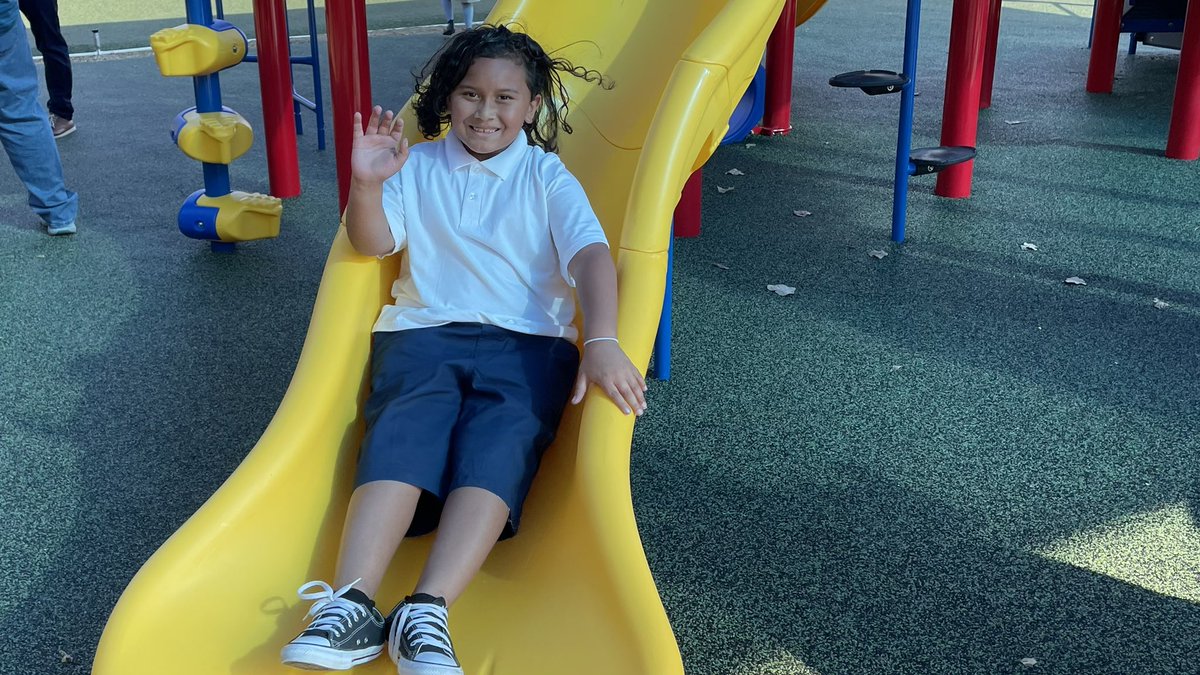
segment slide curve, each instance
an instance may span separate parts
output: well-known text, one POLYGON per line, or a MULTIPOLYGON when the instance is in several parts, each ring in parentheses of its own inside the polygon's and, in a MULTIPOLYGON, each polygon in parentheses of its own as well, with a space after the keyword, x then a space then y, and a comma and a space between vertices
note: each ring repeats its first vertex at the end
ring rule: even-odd
MULTIPOLYGON (((187 675, 295 673, 279 663, 279 648, 299 631, 306 608, 294 591, 308 579, 331 579, 360 440, 371 327, 398 271, 398 256, 382 261, 355 254, 341 230, 329 254, 300 361, 280 407, 261 439, 223 486, 146 563, 123 594, 106 625, 94 662, 95 675, 187 675)), ((627 0, 618 3, 551 0, 498 0, 489 20, 518 22, 548 50, 603 73, 617 84, 610 92, 568 77, 575 133, 561 139, 561 156, 584 186, 614 248, 620 285, 619 338, 635 364, 646 369, 663 301, 672 213, 687 177, 710 157, 725 133, 731 113, 755 73, 784 0, 627 0)), ((604 396, 592 391, 583 405, 569 409, 526 503, 520 535, 498 545, 478 577, 451 612, 451 625, 465 670, 470 675, 670 675, 684 672, 679 651, 644 555, 632 509, 629 474, 633 418, 622 415, 604 396)), ((378 596, 385 610, 412 587, 432 537, 405 541, 378 596)), ((825 0, 798 0, 797 19, 807 19, 825 0)), ((395 671, 385 655, 358 671, 381 674, 395 671)))

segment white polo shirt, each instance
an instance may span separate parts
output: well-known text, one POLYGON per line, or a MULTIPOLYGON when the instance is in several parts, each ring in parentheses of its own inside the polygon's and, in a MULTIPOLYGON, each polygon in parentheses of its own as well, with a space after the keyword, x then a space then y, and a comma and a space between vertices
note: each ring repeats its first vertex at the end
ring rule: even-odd
POLYGON ((482 162, 471 156, 452 132, 445 140, 414 145, 403 168, 383 184, 383 208, 396 244, 393 254, 407 248, 400 275, 391 288, 395 303, 384 307, 374 327, 374 331, 396 331, 462 322, 486 323, 519 332, 575 340, 573 282, 566 267, 585 245, 608 242, 579 181, 569 173, 557 155, 529 145, 524 132, 499 155, 482 162))

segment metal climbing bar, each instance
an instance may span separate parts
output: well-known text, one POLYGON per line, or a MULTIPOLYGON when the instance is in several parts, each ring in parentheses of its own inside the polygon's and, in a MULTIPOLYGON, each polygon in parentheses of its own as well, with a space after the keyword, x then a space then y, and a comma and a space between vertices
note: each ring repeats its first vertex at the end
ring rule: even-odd
POLYGON ((907 209, 908 185, 909 177, 914 174, 915 168, 910 158, 915 98, 916 74, 919 36, 920 0, 908 0, 906 17, 904 57, 902 74, 906 80, 901 99, 897 146, 891 239, 898 243, 904 241, 907 209))

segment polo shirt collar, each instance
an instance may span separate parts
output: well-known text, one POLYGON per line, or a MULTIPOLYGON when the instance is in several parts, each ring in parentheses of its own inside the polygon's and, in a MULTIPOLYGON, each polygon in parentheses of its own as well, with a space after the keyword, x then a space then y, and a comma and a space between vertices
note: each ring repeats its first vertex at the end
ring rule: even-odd
POLYGON ((510 145, 497 155, 481 162, 470 154, 463 145, 460 139, 452 131, 447 134, 445 146, 448 169, 453 172, 464 167, 479 164, 501 178, 507 180, 529 149, 528 136, 526 131, 522 129, 520 134, 510 145))

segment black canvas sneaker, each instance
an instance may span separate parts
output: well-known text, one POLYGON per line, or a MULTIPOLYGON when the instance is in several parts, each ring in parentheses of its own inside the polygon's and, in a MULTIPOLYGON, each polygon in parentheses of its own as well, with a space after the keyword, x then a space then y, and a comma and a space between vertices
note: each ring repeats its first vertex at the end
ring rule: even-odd
POLYGON ((444 599, 426 594, 413 594, 393 610, 388 638, 389 655, 397 666, 398 675, 463 675, 463 671, 454 653, 448 628, 447 608, 444 599))
POLYGON ((385 639, 385 619, 375 606, 373 601, 351 584, 335 591, 323 581, 314 581, 306 584, 297 591, 301 600, 315 600, 305 617, 314 617, 305 630, 282 649, 281 658, 285 665, 311 670, 345 670, 373 659, 382 652, 385 639))

